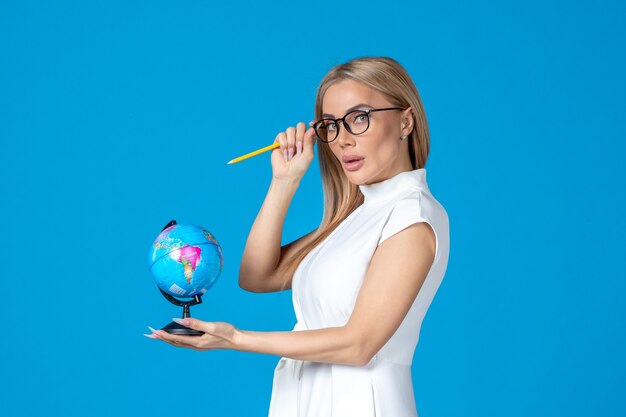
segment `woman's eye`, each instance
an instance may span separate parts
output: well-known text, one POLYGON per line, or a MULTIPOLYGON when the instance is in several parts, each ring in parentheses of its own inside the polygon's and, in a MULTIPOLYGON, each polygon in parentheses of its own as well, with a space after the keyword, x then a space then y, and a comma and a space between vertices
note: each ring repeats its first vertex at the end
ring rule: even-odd
POLYGON ((331 123, 333 122, 326 124, 326 129, 329 130, 333 131, 336 130, 336 123, 331 123))
POLYGON ((359 123, 362 123, 367 121, 367 115, 365 114, 360 114, 355 117, 355 121, 359 123))

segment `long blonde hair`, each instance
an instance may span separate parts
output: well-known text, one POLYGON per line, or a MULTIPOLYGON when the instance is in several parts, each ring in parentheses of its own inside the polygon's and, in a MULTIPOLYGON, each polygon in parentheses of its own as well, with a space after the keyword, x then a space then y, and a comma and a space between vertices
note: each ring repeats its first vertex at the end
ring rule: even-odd
MULTIPOLYGON (((405 108, 411 107, 414 127, 409 136, 409 154, 414 169, 424 168, 429 152, 429 132, 425 112, 418 91, 406 70, 394 59, 387 57, 359 57, 334 67, 325 76, 318 87, 315 108, 315 120, 322 119, 322 102, 327 89, 336 82, 348 79, 360 82, 385 95, 393 106, 405 108)), ((341 164, 330 149, 329 144, 318 141, 318 152, 324 199, 324 213, 320 224, 311 241, 294 253, 290 258, 281 263, 280 273, 286 277, 282 289, 286 288, 289 278, 293 276, 298 266, 308 253, 320 243, 347 217, 364 202, 364 197, 357 185, 353 184, 346 178, 341 164)))

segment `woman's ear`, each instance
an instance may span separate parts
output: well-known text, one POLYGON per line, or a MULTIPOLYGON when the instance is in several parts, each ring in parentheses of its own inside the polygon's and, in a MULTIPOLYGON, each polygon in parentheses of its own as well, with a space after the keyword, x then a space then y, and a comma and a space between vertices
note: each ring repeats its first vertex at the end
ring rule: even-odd
POLYGON ((414 124, 414 120, 411 107, 409 107, 402 112, 401 121, 401 127, 402 135, 408 135, 412 132, 414 124))

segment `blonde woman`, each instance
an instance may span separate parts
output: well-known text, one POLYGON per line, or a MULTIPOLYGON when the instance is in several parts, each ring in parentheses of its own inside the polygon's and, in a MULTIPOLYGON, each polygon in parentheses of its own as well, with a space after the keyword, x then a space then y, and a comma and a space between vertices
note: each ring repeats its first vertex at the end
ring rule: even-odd
POLYGON ((318 87, 315 109, 316 120, 307 126, 302 122, 278 134, 276 140, 282 145, 271 154, 273 176, 268 192, 248 237, 241 263, 239 281, 241 288, 258 293, 291 289, 297 322, 290 332, 258 332, 241 330, 228 323, 189 319, 180 323, 206 332, 202 337, 177 336, 158 331, 150 335, 178 346, 200 350, 227 349, 281 355, 275 370, 269 410, 269 417, 416 417, 417 413, 412 384, 411 364, 423 319, 444 276, 449 256, 449 225, 446 210, 434 197, 427 184, 425 166, 429 150, 428 125, 420 97, 409 75, 397 61, 386 57, 361 57, 332 68, 318 87), (324 195, 324 214, 319 227, 281 248, 282 229, 288 208, 303 176, 313 159, 315 142, 317 144, 324 195))

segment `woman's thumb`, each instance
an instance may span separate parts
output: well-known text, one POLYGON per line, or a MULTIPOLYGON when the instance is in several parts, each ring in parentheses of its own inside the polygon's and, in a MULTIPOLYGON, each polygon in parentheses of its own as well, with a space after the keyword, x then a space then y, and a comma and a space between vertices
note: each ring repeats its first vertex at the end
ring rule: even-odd
POLYGON ((204 330, 204 322, 201 321, 193 318, 187 318, 183 319, 177 318, 173 318, 172 320, 179 324, 191 329, 198 330, 204 330))
POLYGON ((303 149, 303 153, 308 153, 312 155, 313 153, 313 148, 315 143, 317 139, 317 136, 315 130, 312 126, 314 122, 310 122, 309 125, 310 128, 305 132, 304 138, 303 149))

